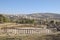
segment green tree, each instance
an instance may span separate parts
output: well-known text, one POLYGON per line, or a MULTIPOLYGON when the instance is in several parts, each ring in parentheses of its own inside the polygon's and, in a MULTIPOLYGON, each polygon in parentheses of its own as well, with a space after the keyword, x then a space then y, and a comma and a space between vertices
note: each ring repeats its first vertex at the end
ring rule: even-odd
POLYGON ((5 17, 4 15, 0 14, 0 23, 9 22, 9 18, 5 17))
POLYGON ((17 20, 16 23, 28 24, 30 24, 34 23, 34 20, 28 19, 19 19, 21 20, 17 20))
POLYGON ((5 17, 3 18, 3 22, 9 22, 11 20, 9 18, 5 17))
POLYGON ((50 20, 50 24, 54 24, 54 23, 53 19, 51 22, 50 20))

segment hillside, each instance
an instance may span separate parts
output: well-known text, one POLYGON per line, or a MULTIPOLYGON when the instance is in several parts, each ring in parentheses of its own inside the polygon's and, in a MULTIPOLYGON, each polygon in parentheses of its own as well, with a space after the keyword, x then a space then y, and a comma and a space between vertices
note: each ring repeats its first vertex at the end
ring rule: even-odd
POLYGON ((49 18, 60 19, 60 14, 50 13, 35 13, 27 15, 30 16, 34 18, 49 18))
POLYGON ((8 17, 12 19, 18 19, 23 18, 34 19, 45 19, 49 18, 56 19, 60 20, 60 14, 50 13, 33 13, 31 14, 22 14, 24 15, 21 14, 17 15, 19 14, 15 15, 5 15, 8 17))

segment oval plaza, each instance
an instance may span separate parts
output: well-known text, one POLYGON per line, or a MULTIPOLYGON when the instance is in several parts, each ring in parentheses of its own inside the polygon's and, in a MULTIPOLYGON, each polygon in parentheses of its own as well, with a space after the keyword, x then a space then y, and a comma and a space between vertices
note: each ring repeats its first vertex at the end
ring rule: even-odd
POLYGON ((0 29, 1 31, 0 32, 6 34, 11 35, 15 35, 28 34, 37 34, 46 33, 50 33, 51 31, 51 30, 39 28, 29 27, 20 27, 22 28, 18 27, 20 28, 16 27, 5 27, 0 29))

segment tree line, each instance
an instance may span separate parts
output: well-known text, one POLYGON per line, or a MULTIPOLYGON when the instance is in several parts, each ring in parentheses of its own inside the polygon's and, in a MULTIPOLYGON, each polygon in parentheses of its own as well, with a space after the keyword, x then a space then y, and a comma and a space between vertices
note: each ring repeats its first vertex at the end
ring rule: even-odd
POLYGON ((20 24, 29 23, 34 23, 34 20, 22 18, 22 19, 15 20, 17 21, 12 20, 9 18, 1 14, 0 15, 0 23, 5 23, 9 22, 14 23, 12 22, 17 23, 22 23, 20 24))

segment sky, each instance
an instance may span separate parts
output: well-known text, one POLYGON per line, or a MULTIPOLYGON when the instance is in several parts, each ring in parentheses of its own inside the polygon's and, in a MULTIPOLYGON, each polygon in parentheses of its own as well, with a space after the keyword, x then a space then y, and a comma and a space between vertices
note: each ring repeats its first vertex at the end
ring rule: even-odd
POLYGON ((47 13, 45 12, 50 13, 48 12, 53 13, 60 13, 60 0, 0 0, 0 13, 4 13, 13 14, 24 14, 37 13, 47 13))

